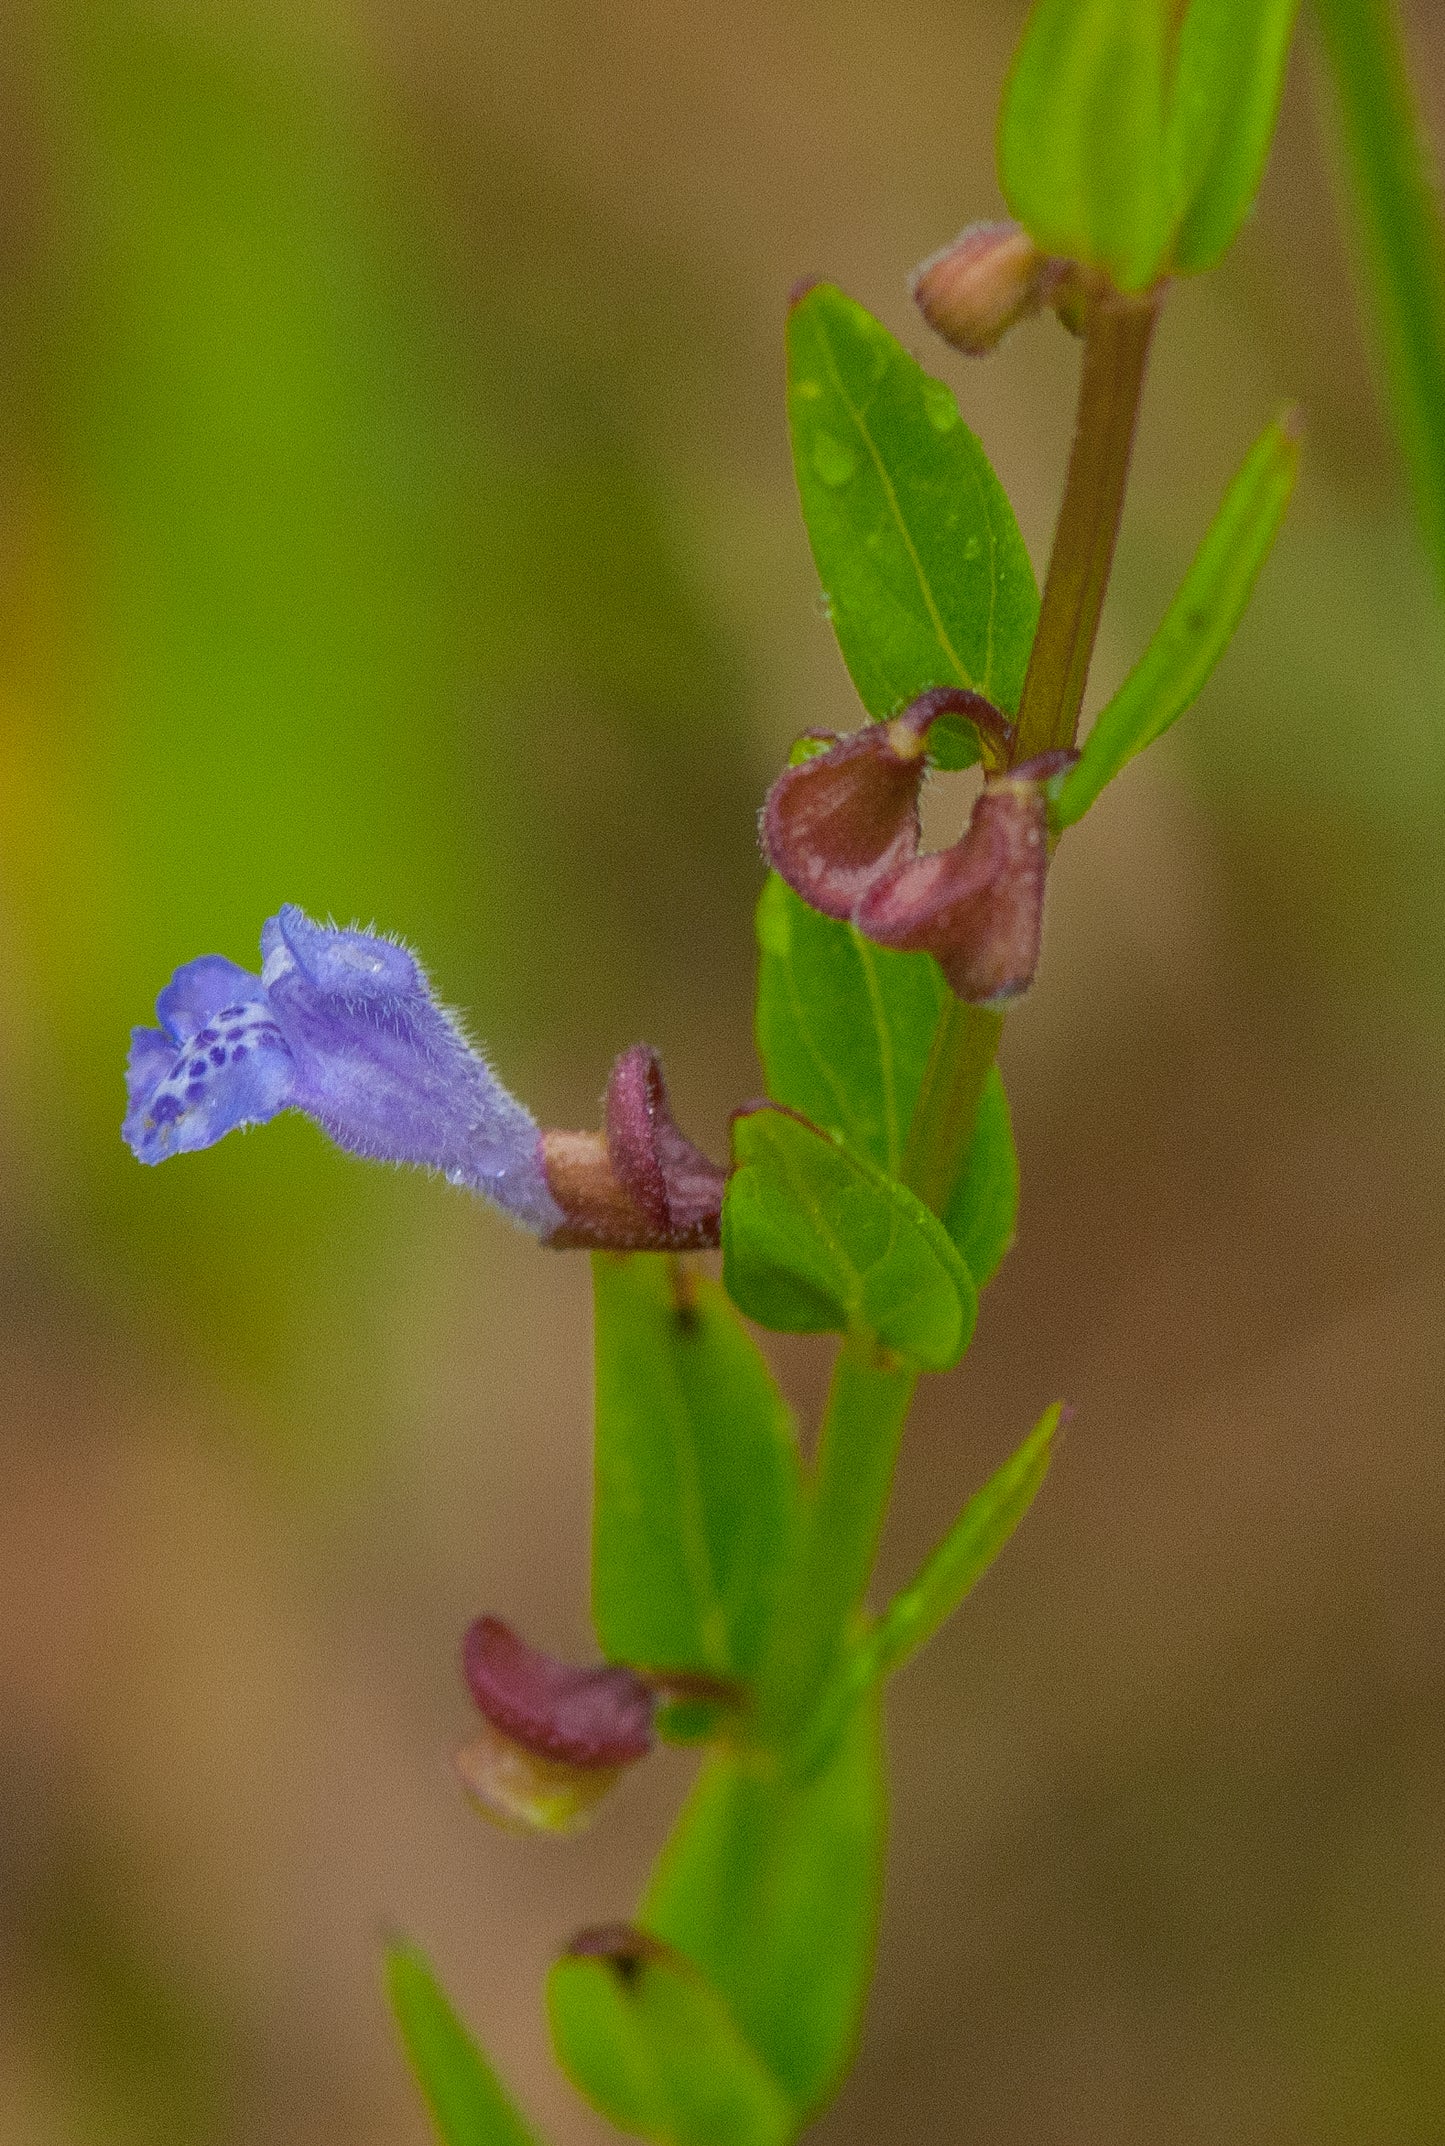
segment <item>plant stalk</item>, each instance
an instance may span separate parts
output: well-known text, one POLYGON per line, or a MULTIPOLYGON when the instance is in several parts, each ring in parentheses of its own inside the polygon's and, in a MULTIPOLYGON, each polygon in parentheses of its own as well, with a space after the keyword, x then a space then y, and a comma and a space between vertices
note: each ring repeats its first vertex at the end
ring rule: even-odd
MULTIPOLYGON (((873 1346, 850 1335, 839 1351, 820 1441, 812 1493, 788 1599, 778 1619, 779 1644, 759 1691, 762 1734, 777 1746, 802 1729, 835 1667, 867 1590, 889 1501, 896 1459, 917 1376, 880 1360, 873 1346)), ((1086 330, 1076 430, 1041 610, 1018 718, 1012 763, 1073 742, 1118 532, 1146 364, 1159 301, 1112 297, 1094 302, 1086 330)), ((1002 1034, 1002 1013, 951 999, 940 1016, 905 1147, 902 1180, 937 1214, 946 1211, 966 1159, 984 1086, 1002 1034)))
POLYGON ((995 1009, 969 1005, 951 997, 937 1025, 906 1142, 901 1172, 902 1180, 933 1212, 943 1214, 954 1192, 969 1147, 983 1088, 997 1051, 1004 1016, 995 1009))
POLYGON ((1018 716, 1012 760, 1015 765, 1046 751, 1073 744, 1119 528, 1149 348, 1158 311, 1157 295, 1132 300, 1113 295, 1094 300, 1086 325, 1077 418, 1063 498, 1018 716))
POLYGON ((790 1594, 777 1620, 778 1644, 758 1698, 764 1732, 770 1741, 781 1742, 807 1718, 832 1671, 869 1583, 888 1506, 895 1462, 918 1374, 883 1357, 871 1339, 849 1335, 839 1347, 817 1453, 802 1542, 792 1576, 790 1594))
MULTIPOLYGON (((1136 300, 1113 295, 1095 299, 1086 325, 1075 431, 1062 502, 1010 757, 1015 765, 1048 750, 1073 744, 1117 539, 1148 355, 1159 306, 1157 294, 1136 300)), ((1002 1014, 954 1001, 940 1018, 906 1145, 902 1178, 936 1213, 946 1209, 966 1158, 982 1091, 1002 1033, 1002 1014)))

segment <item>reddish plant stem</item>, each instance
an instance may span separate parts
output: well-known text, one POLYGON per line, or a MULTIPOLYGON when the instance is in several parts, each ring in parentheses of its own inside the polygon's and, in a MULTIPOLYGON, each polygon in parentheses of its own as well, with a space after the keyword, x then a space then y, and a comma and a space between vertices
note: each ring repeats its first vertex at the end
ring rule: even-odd
MULTIPOLYGON (((1150 344, 1160 304, 1156 293, 1133 300, 1112 294, 1094 299, 1087 321, 1075 431, 1062 502, 1010 758, 1015 766, 1041 752, 1073 744, 1119 528, 1150 344)), ((982 1090, 1002 1032, 1002 1016, 998 1011, 952 1003, 941 1017, 907 1144, 903 1178, 932 1209, 942 1213, 954 1191, 968 1151, 982 1090)))
POLYGON ((1138 299, 1096 298, 1086 327, 1077 417, 1065 488, 1018 717, 1012 759, 1016 764, 1048 750, 1072 746, 1116 544, 1149 348, 1158 311, 1157 294, 1138 299))

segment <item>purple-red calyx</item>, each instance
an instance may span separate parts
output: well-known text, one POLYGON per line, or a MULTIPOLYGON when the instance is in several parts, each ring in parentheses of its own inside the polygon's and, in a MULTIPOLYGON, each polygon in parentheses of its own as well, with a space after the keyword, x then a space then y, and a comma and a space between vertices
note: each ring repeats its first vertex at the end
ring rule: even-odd
POLYGON ((644 1757, 651 1750, 654 1697, 651 1687, 629 1669, 607 1665, 581 1666, 567 1663, 529 1646, 498 1619, 485 1615, 470 1626, 463 1641, 463 1668, 471 1695, 486 1718, 504 1733, 542 1755, 583 1767, 618 1767, 644 1757))
POLYGON ((689 1699, 732 1714, 746 1705, 746 1690, 733 1679, 688 1669, 636 1669, 609 1664, 575 1665, 531 1647, 498 1618, 483 1615, 468 1628, 461 1647, 463 1674, 482 1719, 481 1732, 457 1754, 458 1769, 469 1793, 486 1814, 506 1825, 559 1832, 580 1826, 625 1768, 646 1757, 653 1747, 658 1706, 689 1699))
POLYGON ((697 1970, 671 1947, 652 1933, 632 1924, 614 1922, 587 1927, 575 1933, 566 1946, 566 1957, 598 1959, 611 1967, 624 1982, 631 1982, 647 1964, 662 1964, 679 1967, 685 1972, 695 1974, 697 1970))
POLYGON ((647 1755, 653 1746, 654 1688, 629 1669, 607 1665, 582 1666, 566 1663, 529 1646, 498 1619, 483 1616, 471 1625, 463 1640, 462 1661, 467 1685, 482 1717, 482 1732, 458 1754, 458 1768, 467 1789, 486 1814, 506 1824, 550 1831, 569 1831, 580 1825, 625 1768, 647 1755))
POLYGON ((699 1984, 702 1979, 695 1963, 679 1950, 650 1931, 630 1923, 614 1922, 586 1927, 576 1932, 565 1946, 564 1959, 592 1961, 608 1971, 624 1991, 634 1992, 646 1973, 659 1970, 685 1984, 699 1984))
POLYGON ((542 1135, 543 1166, 549 1191, 564 1220, 546 1239, 554 1247, 616 1250, 689 1251, 715 1247, 720 1241, 721 1208, 727 1173, 687 1139, 674 1122, 659 1060, 648 1047, 637 1044, 617 1059, 608 1083, 602 1133, 549 1130, 542 1135))
POLYGON ((988 775, 962 838, 944 851, 920 855, 919 803, 931 725, 946 713, 970 716, 994 759, 1003 759, 1012 733, 1006 718, 975 695, 937 689, 887 721, 871 724, 784 770, 771 789, 762 816, 763 846, 772 865, 805 901, 824 913, 853 923, 864 936, 887 947, 932 952, 958 998, 981 1006, 1002 1004, 1027 989, 1038 963, 1048 851, 1047 785, 1074 757, 1055 753, 988 775))

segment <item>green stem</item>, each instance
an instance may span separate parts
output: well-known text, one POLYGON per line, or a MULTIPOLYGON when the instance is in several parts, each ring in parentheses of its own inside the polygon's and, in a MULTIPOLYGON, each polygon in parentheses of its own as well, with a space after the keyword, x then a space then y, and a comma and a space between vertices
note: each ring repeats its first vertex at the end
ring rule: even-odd
POLYGON ((797 1775, 806 1778, 825 1762, 859 1699, 873 1685, 893 1675, 941 1628, 990 1565, 1027 1511, 1048 1472, 1053 1442, 1064 1413, 1061 1403, 1047 1410, 1028 1438, 976 1494, 913 1581, 894 1598, 850 1654, 816 1710, 794 1756, 797 1775))
POLYGON ((787 1601, 778 1619, 779 1643, 759 1696, 765 1734, 779 1742, 805 1719, 832 1672, 871 1576, 887 1508, 901 1435, 917 1382, 917 1372, 894 1365, 868 1337, 848 1336, 839 1349, 818 1448, 804 1534, 787 1601))
POLYGON ((996 1055, 1003 1024, 1002 1013, 950 999, 937 1025, 907 1138, 901 1174, 903 1182, 936 1214, 945 1212, 958 1180, 969 1146, 985 1082, 996 1055))
POLYGON ((1157 297, 1132 300, 1111 296, 1095 300, 1086 325, 1076 428, 1039 619, 1019 709, 1013 757, 1015 764, 1073 743, 1118 532, 1150 342, 1158 310, 1157 297))

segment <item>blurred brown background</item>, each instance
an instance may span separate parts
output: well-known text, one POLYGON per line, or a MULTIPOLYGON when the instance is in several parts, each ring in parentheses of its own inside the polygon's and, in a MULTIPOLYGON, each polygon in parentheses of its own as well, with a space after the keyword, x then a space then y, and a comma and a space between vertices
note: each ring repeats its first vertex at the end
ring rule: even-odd
MULTIPOLYGON (((957 385, 1043 563, 1067 443, 1076 351, 1050 324, 967 369, 910 318, 905 272, 967 219, 996 211, 991 121, 1024 0, 745 0, 461 6, 417 0, 24 0, 6 15, 0 126, 0 1361, 0 2140, 12 2146, 401 2146, 426 2134, 376 1987, 378 1932, 413 1933, 556 2146, 604 2136, 550 2067, 539 1979, 572 1927, 626 1911, 688 1775, 676 1754, 633 1776, 583 1842, 542 1846, 491 1832, 465 1808, 448 1760, 466 1725, 455 1639, 484 1605, 558 1647, 585 1649, 590 1365, 585 1264, 543 1254, 443 1188, 354 1165, 299 1122, 149 1174, 118 1143, 124 1035, 177 962, 211 947, 244 960, 280 899, 405 930, 546 1122, 589 1123, 611 1055, 641 1035, 664 1049, 684 1120, 721 1151, 726 1109, 758 1084, 748 1036, 755 804, 793 732, 854 720, 791 493, 780 380, 784 294, 800 273, 835 275, 957 385)), ((1308 411, 1307 476, 1251 617, 1198 711, 1109 795, 1060 855, 1041 981, 1005 1045, 1025 1177, 1023 1229, 962 1372, 930 1389, 907 1454, 885 1576, 900 1577, 1052 1396, 1080 1410, 1048 1492, 988 1586, 895 1693, 896 1809, 881 1967, 857 2072, 819 2138, 1100 2146, 1424 2146, 1445 2136, 1445 1114, 1445 645, 1357 324, 1311 50, 1299 51, 1261 211, 1221 272, 1176 294, 1161 335, 1095 696, 1133 659, 1245 446, 1286 395, 1308 411)), ((1410 28, 1437 138, 1445 125, 1445 23, 1420 0, 1410 28)), ((825 1352, 799 1344, 781 1358, 801 1407, 816 1404, 825 1352)))

